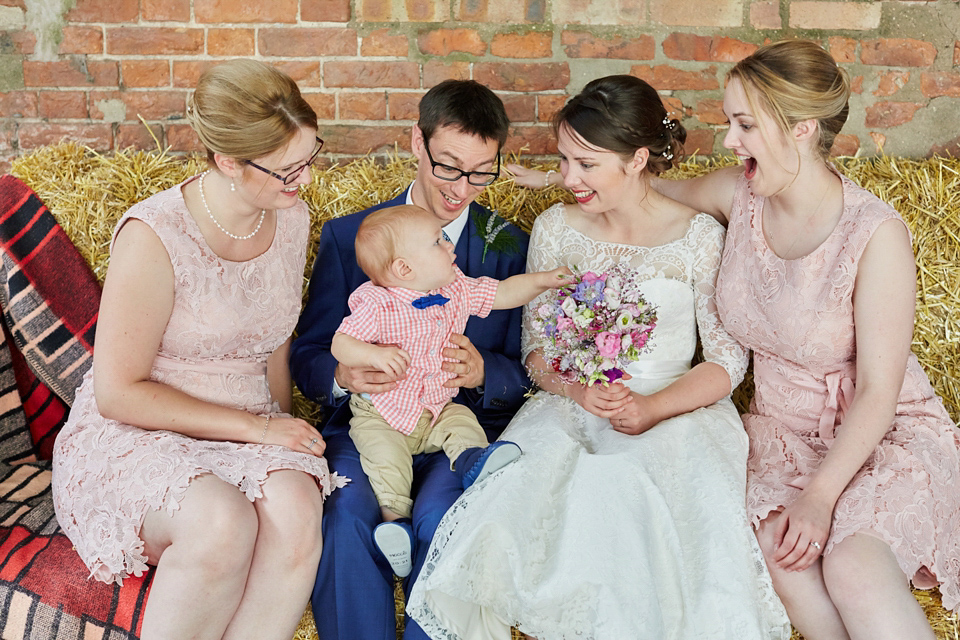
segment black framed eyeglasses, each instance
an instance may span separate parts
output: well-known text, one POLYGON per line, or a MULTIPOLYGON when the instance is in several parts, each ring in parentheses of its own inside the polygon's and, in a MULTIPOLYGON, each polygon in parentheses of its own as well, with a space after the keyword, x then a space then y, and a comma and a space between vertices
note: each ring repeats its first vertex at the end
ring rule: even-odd
POLYGON ((497 167, 495 172, 468 171, 464 171, 458 168, 435 161, 430 152, 428 143, 425 139, 424 144, 427 155, 432 167, 432 172, 434 176, 446 181, 454 182, 465 176, 469 184, 476 186, 490 186, 499 176, 501 167, 499 150, 497 156, 497 167))
POLYGON ((279 180, 285 185, 289 185, 298 178, 304 169, 314 164, 323 146, 324 142, 321 138, 316 137, 317 147, 309 159, 304 163, 300 165, 284 176, 282 176, 253 162, 245 159, 244 163, 257 169, 279 180))

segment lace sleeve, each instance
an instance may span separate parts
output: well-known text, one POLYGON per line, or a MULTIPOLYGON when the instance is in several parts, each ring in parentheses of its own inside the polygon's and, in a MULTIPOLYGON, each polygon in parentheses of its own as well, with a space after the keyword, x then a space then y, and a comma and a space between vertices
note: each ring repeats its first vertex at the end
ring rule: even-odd
POLYGON ((696 298, 696 313, 698 328, 705 360, 722 366, 729 374, 732 390, 742 381, 748 365, 748 352, 742 345, 729 335, 722 325, 718 313, 715 297, 716 282, 724 243, 724 229, 720 224, 705 214, 700 214, 695 221, 698 226, 697 232, 693 236, 696 259, 693 265, 692 279, 696 298))
MULTIPOLYGON (((559 235, 563 212, 563 204, 557 204, 540 214, 535 221, 531 233, 527 256, 526 273, 551 270, 564 264, 563 257, 559 255, 559 235)), ((544 294, 542 294, 524 306, 521 342, 521 361, 525 362, 528 355, 543 344, 541 335, 531 328, 531 309, 536 308, 544 294)))

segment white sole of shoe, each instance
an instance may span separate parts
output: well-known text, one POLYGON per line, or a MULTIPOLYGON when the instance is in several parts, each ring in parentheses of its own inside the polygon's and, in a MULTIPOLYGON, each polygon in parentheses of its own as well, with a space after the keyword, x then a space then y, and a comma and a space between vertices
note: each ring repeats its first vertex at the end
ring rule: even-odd
POLYGON ((380 551, 388 561, 395 574, 402 578, 408 576, 412 570, 412 549, 410 537, 406 530, 398 525, 388 525, 379 525, 374 532, 374 541, 380 551))
POLYGON ((512 444, 500 446, 490 453, 481 470, 473 484, 475 485, 481 482, 494 473, 520 457, 521 453, 519 446, 512 444))

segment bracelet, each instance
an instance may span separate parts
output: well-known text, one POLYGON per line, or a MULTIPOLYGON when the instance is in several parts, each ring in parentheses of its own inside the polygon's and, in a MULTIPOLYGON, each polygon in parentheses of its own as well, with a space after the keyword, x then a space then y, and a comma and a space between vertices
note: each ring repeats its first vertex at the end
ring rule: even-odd
POLYGON ((262 444, 270 422, 271 416, 270 414, 267 414, 265 423, 260 437, 257 443, 258 445, 262 444))
POLYGON ((550 175, 556 173, 556 171, 552 169, 551 169, 546 172, 544 184, 544 188, 550 187, 551 186, 550 181, 550 175))

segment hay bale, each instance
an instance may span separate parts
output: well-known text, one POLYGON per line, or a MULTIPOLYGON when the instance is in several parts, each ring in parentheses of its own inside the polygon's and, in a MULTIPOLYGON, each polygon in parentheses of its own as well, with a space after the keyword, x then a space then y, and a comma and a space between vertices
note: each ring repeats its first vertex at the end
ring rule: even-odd
MULTIPOLYGON (((960 158, 937 158, 918 160, 884 157, 876 158, 844 158, 836 161, 840 171, 896 208, 910 226, 918 267, 917 319, 912 347, 955 422, 960 420, 960 158)), ((101 281, 106 272, 110 236, 118 219, 134 204, 207 168, 205 158, 173 156, 159 151, 124 151, 102 156, 73 142, 41 148, 14 161, 12 171, 40 195, 101 281)), ((313 222, 305 285, 324 221, 360 210, 395 196, 415 177, 416 162, 395 152, 385 159, 367 157, 342 165, 313 171, 313 182, 300 194, 309 206, 313 222)), ((478 201, 529 231, 537 215, 561 198, 571 202, 569 193, 557 188, 535 191, 520 188, 507 178, 487 188, 478 201)), ((958 617, 942 609, 938 591, 916 592, 940 639, 960 640, 958 617)), ((693 177, 737 162, 733 157, 712 158, 694 157, 685 162, 665 176, 675 178, 693 177)), ((300 640, 317 638, 313 620, 308 609, 295 637, 300 640)), ((298 396, 295 412, 308 419, 319 419, 318 408, 298 396)), ((746 407, 752 388, 750 378, 734 393, 739 407, 746 407)), ((556 168, 548 165, 532 165, 538 168, 556 168)))

